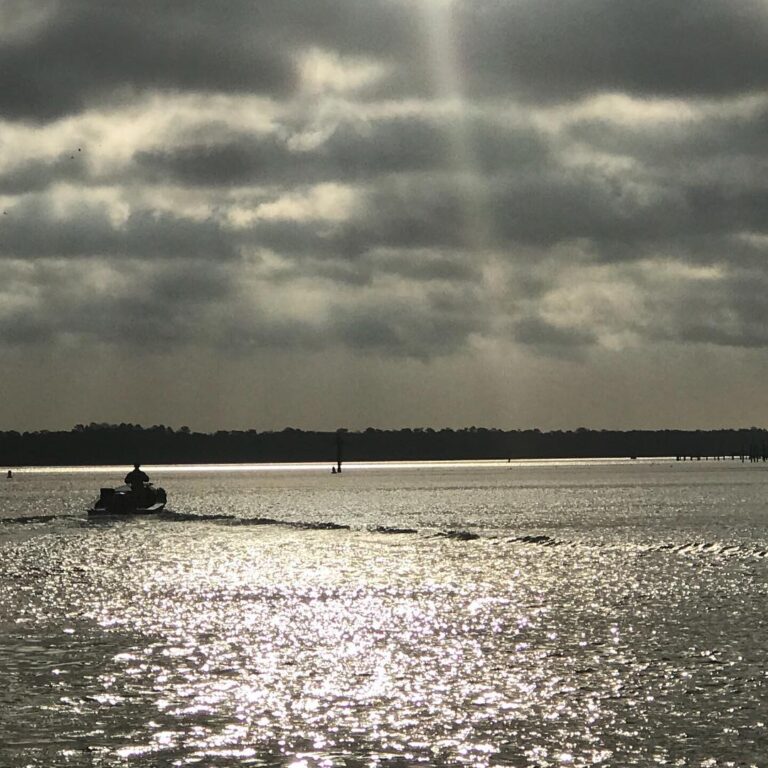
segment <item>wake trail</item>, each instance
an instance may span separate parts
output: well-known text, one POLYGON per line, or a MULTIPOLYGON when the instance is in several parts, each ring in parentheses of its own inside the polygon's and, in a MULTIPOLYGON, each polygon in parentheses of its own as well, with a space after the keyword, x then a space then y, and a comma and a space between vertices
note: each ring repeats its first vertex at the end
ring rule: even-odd
POLYGON ((87 526, 119 522, 123 523, 136 522, 207 523, 230 527, 278 527, 286 529, 313 531, 353 531, 384 536, 417 536, 423 540, 448 540, 467 543, 478 541, 493 542, 500 546, 518 545, 523 547, 568 548, 608 552, 613 550, 630 552, 639 557, 647 557, 656 554, 667 554, 722 563, 729 560, 760 561, 768 558, 768 542, 753 543, 716 540, 705 541, 682 538, 677 541, 644 542, 640 541, 612 542, 575 538, 559 538, 540 533, 512 535, 499 530, 481 533, 463 529, 426 529, 381 525, 363 527, 330 521, 304 520, 288 520, 269 517, 243 517, 226 513, 196 514, 166 509, 158 513, 139 515, 86 516, 70 514, 25 515, 0 519, 1 527, 34 525, 45 526, 60 522, 87 526))
POLYGON ((72 515, 54 515, 22 516, 10 518, 0 518, 0 525, 9 525, 13 524, 20 525, 24 525, 40 523, 47 523, 55 520, 64 519, 79 519, 72 515))

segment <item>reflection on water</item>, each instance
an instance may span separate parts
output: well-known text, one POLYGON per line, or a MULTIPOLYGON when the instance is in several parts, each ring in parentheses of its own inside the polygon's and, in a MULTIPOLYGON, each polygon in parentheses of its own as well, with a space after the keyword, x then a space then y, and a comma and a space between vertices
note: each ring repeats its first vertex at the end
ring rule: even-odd
POLYGON ((104 478, 42 475, 3 493, 5 518, 57 514, 54 519, 0 525, 0 713, 0 765, 15 766, 412 766, 760 765, 766 752, 766 665, 764 605, 768 588, 763 474, 737 468, 558 468, 433 469, 406 476, 380 471, 342 479, 309 474, 213 473, 162 479, 177 513, 235 517, 197 520, 175 515, 128 521, 89 521, 78 512, 104 478), (418 533, 381 534, 377 526, 408 528, 418 533), (479 538, 436 535, 450 531, 477 532, 479 538), (308 525, 319 521, 351 526, 329 529, 308 525), (256 518, 278 520, 278 524, 245 525, 256 518))

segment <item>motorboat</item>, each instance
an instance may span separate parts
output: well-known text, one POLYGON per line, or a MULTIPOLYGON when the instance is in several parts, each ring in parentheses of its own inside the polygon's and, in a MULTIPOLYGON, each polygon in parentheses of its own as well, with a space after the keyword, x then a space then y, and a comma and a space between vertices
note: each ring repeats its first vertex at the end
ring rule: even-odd
POLYGON ((166 502, 166 491, 160 487, 154 487, 152 483, 147 482, 138 487, 124 485, 117 488, 101 488, 99 496, 88 511, 89 516, 137 515, 158 513, 164 509, 166 502))

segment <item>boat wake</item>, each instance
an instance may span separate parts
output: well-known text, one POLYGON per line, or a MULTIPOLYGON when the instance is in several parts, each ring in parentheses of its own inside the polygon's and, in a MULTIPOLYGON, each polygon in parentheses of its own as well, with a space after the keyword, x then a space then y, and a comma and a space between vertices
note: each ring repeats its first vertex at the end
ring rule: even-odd
POLYGON ((12 526, 46 526, 64 523, 90 527, 117 522, 150 524, 154 522, 177 523, 207 523, 216 525, 238 527, 270 526, 296 530, 319 531, 349 531, 386 536, 418 536, 423 539, 446 540, 470 543, 479 540, 496 544, 528 547, 598 549, 603 551, 620 550, 644 557, 667 553, 682 557, 699 558, 715 562, 730 560, 762 560, 768 557, 768 542, 702 541, 698 540, 643 542, 606 541, 586 536, 559 538, 544 533, 534 533, 509 536, 498 530, 478 532, 464 529, 422 529, 381 525, 362 527, 330 521, 307 521, 279 519, 268 517, 242 517, 226 513, 196 514, 166 509, 152 515, 116 515, 97 519, 68 514, 27 515, 0 519, 0 525, 7 530, 12 526))
POLYGON ((242 517, 226 514, 194 514, 178 512, 171 510, 165 510, 156 516, 159 520, 186 522, 194 521, 201 522, 211 522, 233 526, 278 526, 292 528, 312 530, 350 530, 352 526, 330 522, 291 521, 264 517, 242 517))
POLYGON ((507 539, 511 542, 530 544, 533 544, 550 547, 555 546, 560 546, 567 542, 561 541, 547 535, 524 535, 507 539))
POLYGON ((417 534, 420 532, 416 529, 410 528, 403 528, 384 526, 376 526, 369 529, 368 530, 373 533, 388 534, 388 535, 411 534, 417 534))
POLYGON ((0 518, 0 525, 9 525, 13 524, 20 525, 24 525, 46 523, 56 520, 63 519, 73 519, 73 515, 39 515, 35 516, 23 516, 11 518, 0 518))
POLYGON ((714 560, 741 559, 741 560, 762 559, 768 557, 768 544, 764 543, 757 544, 714 541, 663 542, 646 544, 594 543, 594 542, 558 539, 547 535, 524 535, 505 539, 506 542, 547 547, 583 547, 590 546, 605 549, 630 549, 640 556, 647 556, 657 553, 669 552, 677 555, 714 560))
POLYGON ((435 537, 451 539, 459 541, 472 541, 482 538, 479 534, 470 532, 465 530, 448 530, 446 531, 441 531, 435 534, 435 537))
POLYGON ((665 543, 648 547, 647 552, 657 552, 668 551, 683 555, 694 556, 704 555, 719 558, 750 558, 762 559, 768 557, 768 547, 765 543, 757 544, 691 541, 683 543, 665 543))

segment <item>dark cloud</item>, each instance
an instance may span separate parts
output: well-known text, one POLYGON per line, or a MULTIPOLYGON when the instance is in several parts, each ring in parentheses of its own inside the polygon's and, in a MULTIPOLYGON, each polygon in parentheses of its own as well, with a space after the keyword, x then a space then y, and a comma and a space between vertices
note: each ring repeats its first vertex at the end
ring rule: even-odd
MULTIPOLYGON (((570 127, 568 133, 571 138, 599 151, 622 157, 631 157, 643 163, 644 168, 664 168, 684 177, 691 173, 691 162, 696 164, 693 168, 716 165, 722 168, 722 161, 733 162, 743 157, 748 160, 761 159, 768 150, 768 109, 763 107, 749 111, 745 114, 716 111, 689 118, 682 116, 646 126, 612 122, 608 119, 579 120, 570 127)), ((744 168, 737 166, 742 173, 744 168)))
POLYGON ((718 279, 697 280, 692 284, 672 284, 661 290, 656 299, 656 311, 652 326, 645 331, 655 338, 680 342, 751 348, 763 348, 768 346, 768 276, 764 271, 752 268, 742 269, 737 264, 718 279))
POLYGON ((230 0, 222 6, 205 0, 156 2, 141 0, 128 4, 65 0, 43 26, 0 46, 0 109, 6 118, 49 120, 106 102, 130 98, 133 93, 150 90, 243 93, 287 96, 297 85, 296 54, 312 45, 328 46, 359 55, 397 56, 397 51, 414 50, 413 24, 401 5, 380 0, 351 5, 343 0, 316 0, 312 4, 290 0, 230 0))
MULTIPOLYGON (((67 344, 73 350, 94 345, 112 345, 131 353, 191 346, 211 347, 222 355, 240 355, 252 350, 350 348, 364 354, 423 359, 448 354, 463 347, 472 333, 481 333, 489 321, 475 279, 462 288, 460 280, 441 287, 426 279, 415 289, 394 270, 383 284, 368 284, 363 294, 352 285, 342 294, 330 283, 315 285, 314 294, 322 296, 327 310, 308 316, 301 307, 302 290, 294 288, 292 282, 259 282, 254 293, 242 288, 239 268, 235 264, 197 258, 148 262, 131 258, 118 262, 107 259, 37 260, 31 269, 22 269, 16 260, 5 270, 12 292, 23 288, 24 301, 0 313, 0 343, 13 347, 67 344)), ((438 276, 446 269, 434 255, 428 259, 438 276)), ((302 279, 312 278, 311 269, 300 273, 302 279)), ((0 307, 5 307, 5 297, 0 290, 0 307)))
MULTIPOLYGON (((675 245, 689 238, 719 237, 732 233, 768 231, 768 188, 762 178, 753 182, 675 179, 673 173, 636 178, 624 172, 614 172, 590 165, 577 169, 549 168, 541 173, 519 174, 487 179, 482 211, 493 243, 502 248, 519 244, 549 247, 564 242, 580 240, 592 243, 595 254, 609 260, 645 257, 650 246, 675 245)), ((436 246, 466 244, 465 236, 475 213, 457 187, 453 193, 436 184, 420 180, 409 185, 405 194, 376 194, 376 203, 367 210, 372 221, 363 239, 402 246, 407 241, 436 246)))
POLYGON ((481 283, 482 273, 478 266, 468 261, 465 253, 447 254, 431 251, 371 251, 356 259, 348 259, 341 256, 335 258, 327 254, 321 258, 306 255, 295 260, 270 274, 269 283, 284 284, 304 278, 324 280, 336 285, 365 286, 371 285, 376 279, 397 280, 417 284, 436 282, 443 282, 453 285, 481 283))
POLYGON ((109 345, 140 359, 149 349, 167 354, 194 347, 207 359, 252 360, 265 369, 284 353, 386 361, 386 371, 479 355, 512 350, 537 364, 579 366, 586 383, 591 362, 618 349, 639 361, 650 347, 765 350, 768 237, 768 106, 768 8, 759 0, 466 0, 454 3, 401 0, 227 0, 136 0, 130 3, 48 0, 23 14, 5 13, 0 45, 0 114, 7 130, 0 148, 0 250, 5 276, 0 289, 0 339, 5 349, 72 352, 109 345))
POLYGON ((293 281, 258 281, 251 292, 241 285, 241 268, 234 262, 213 262, 206 258, 167 259, 159 262, 140 259, 40 259, 25 268, 20 260, 13 260, 6 269, 7 296, 18 294, 25 299, 7 307, 5 293, 0 290, 0 344, 11 347, 67 345, 72 351, 94 345, 112 345, 132 354, 191 346, 214 348, 221 355, 242 355, 251 350, 350 348, 364 354, 427 359, 461 349, 471 334, 481 332, 489 321, 478 294, 477 276, 434 254, 423 255, 422 275, 416 289, 400 273, 407 272, 406 255, 386 255, 390 268, 385 283, 368 282, 364 294, 350 281, 344 293, 337 275, 316 273, 315 294, 322 296, 327 310, 309 316, 302 309, 302 289, 293 287, 295 279, 312 279, 311 268, 295 272, 293 281), (444 286, 434 284, 434 280, 448 280, 444 286))
POLYGON ((426 360, 434 357, 453 353, 465 347, 470 335, 483 331, 486 324, 484 313, 470 293, 449 297, 426 293, 410 301, 394 298, 386 301, 379 299, 362 303, 352 308, 340 307, 334 313, 329 325, 329 332, 345 345, 360 351, 398 357, 403 356, 426 360))
POLYGON ((646 256, 648 246, 698 236, 705 232, 716 235, 742 229, 759 230, 766 225, 762 190, 730 190, 711 185, 671 188, 657 182, 637 190, 630 181, 593 169, 559 172, 553 169, 544 173, 485 180, 484 197, 476 207, 455 174, 421 176, 373 185, 359 195, 359 209, 350 220, 330 225, 325 222, 264 221, 256 223, 248 236, 254 244, 292 255, 312 254, 357 259, 374 248, 455 250, 474 247, 471 237, 478 216, 486 229, 487 245, 531 256, 530 246, 547 248, 563 242, 582 240, 591 242, 593 253, 604 260, 624 260, 646 256))
POLYGON ((446 179, 428 178, 419 183, 397 183, 390 187, 384 184, 360 193, 359 210, 350 220, 340 222, 275 220, 258 221, 244 237, 255 247, 267 248, 291 257, 320 256, 358 261, 371 251, 379 248, 402 249, 461 249, 466 245, 467 235, 465 228, 466 214, 462 195, 446 179))
MULTIPOLYGON (((422 7, 397 0, 370 0, 364 4, 341 0, 263 0, 259 2, 232 0, 223 5, 197 0, 158 3, 142 0, 127 4, 66 0, 46 22, 27 34, 9 38, 0 48, 0 109, 7 118, 46 120, 149 90, 267 94, 279 97, 295 92, 297 55, 313 47, 383 61, 392 70, 368 95, 393 98, 411 94, 434 95, 449 63, 435 60, 429 38, 441 33, 422 7)), ((453 6, 452 42, 458 47, 461 76, 471 94, 505 98, 513 94, 537 101, 569 99, 607 91, 645 95, 716 96, 763 91, 768 84, 768 13, 760 0, 651 0, 640 4, 632 0, 525 0, 513 3, 479 0, 453 6)))
POLYGON ((82 202, 72 206, 65 216, 57 212, 51 201, 41 198, 31 198, 12 206, 0 219, 0 256, 24 258, 99 256, 136 257, 144 259, 183 257, 187 258, 230 259, 238 255, 237 245, 224 232, 219 223, 211 219, 201 221, 171 214, 145 210, 132 211, 123 223, 117 223, 111 218, 107 205, 82 202))
MULTIPOLYGON (((86 343, 109 343, 125 349, 157 349, 175 343, 188 343, 216 336, 213 312, 220 303, 226 304, 234 295, 236 282, 233 272, 206 260, 192 259, 181 263, 167 262, 148 268, 144 262, 131 260, 116 264, 102 261, 96 266, 102 277, 96 282, 93 276, 94 262, 49 260, 37 262, 33 271, 24 275, 23 282, 27 290, 27 299, 16 309, 0 314, 0 339, 3 343, 17 346, 29 343, 52 343, 66 338, 76 346, 86 343)), ((21 285, 21 277, 13 264, 5 270, 8 277, 21 285)))
POLYGON ((269 29, 260 25, 254 4, 232 3, 226 12, 211 13, 211 4, 170 2, 159 4, 140 0, 135 4, 94 3, 83 0, 65 0, 47 24, 29 36, 13 40, 0 47, 0 110, 6 117, 44 120, 78 112, 86 107, 129 96, 132 91, 150 90, 239 91, 280 94, 292 89, 296 75, 283 50, 269 41, 269 29))
POLYGON ((56 327, 51 318, 33 312, 17 310, 9 313, 5 313, 0 322, 0 343, 4 346, 14 346, 25 348, 42 342, 47 343, 56 341, 56 327))
MULTIPOLYGON (((259 135, 249 134, 227 135, 217 139, 174 147, 139 151, 134 158, 141 178, 148 181, 173 179, 177 183, 194 186, 229 186, 263 184, 308 184, 329 181, 353 182, 370 180, 380 175, 441 172, 458 164, 454 153, 463 149, 455 146, 454 132, 459 129, 471 142, 470 151, 477 170, 492 173, 502 167, 508 172, 540 166, 548 161, 550 150, 547 142, 530 128, 522 129, 477 119, 469 120, 416 115, 372 120, 342 120, 325 140, 309 149, 291 148, 290 133, 283 136, 275 134, 259 135)), ((221 127, 213 130, 221 134, 221 127)))
POLYGON ((54 183, 65 182, 73 184, 86 182, 89 176, 87 165, 83 158, 82 153, 74 149, 73 154, 67 154, 52 160, 29 160, 0 174, 0 194, 13 196, 45 190, 54 183))
POLYGON ((542 318, 534 316, 528 316, 514 323, 513 332, 516 340, 546 354, 562 358, 577 358, 598 341, 594 333, 580 329, 556 326, 542 318))
POLYGON ((480 281, 481 275, 477 265, 468 260, 463 252, 452 253, 427 251, 396 251, 394 252, 374 252, 368 255, 367 261, 375 274, 395 275, 409 280, 424 281, 447 281, 453 283, 475 283, 480 281))
POLYGON ((134 159, 140 173, 147 182, 171 180, 177 183, 195 186, 239 185, 282 182, 291 177, 295 177, 300 165, 300 158, 289 149, 285 141, 271 135, 266 137, 243 137, 223 143, 211 144, 194 144, 166 150, 161 149, 136 152, 134 159))
MULTIPOLYGON (((295 260, 317 259, 346 260, 342 278, 360 280, 363 268, 371 268, 370 254, 381 248, 413 254, 428 251, 469 253, 476 246, 471 237, 478 216, 484 229, 485 245, 504 253, 511 262, 538 262, 550 249, 567 243, 579 244, 580 251, 603 263, 636 261, 674 253, 687 262, 711 262, 729 258, 764 259, 765 249, 754 245, 748 248, 735 239, 745 233, 768 232, 768 188, 760 181, 755 186, 708 182, 675 183, 674 177, 654 176, 638 180, 588 166, 577 171, 550 169, 545 173, 486 179, 483 201, 475 207, 454 174, 422 175, 369 185, 358 192, 356 209, 349 219, 341 222, 277 220, 258 221, 240 236, 252 246, 266 248, 295 260)), ((425 263, 421 258, 408 255, 412 280, 425 263)), ((387 261, 376 261, 377 269, 387 270, 387 261)))
POLYGON ((676 186, 659 179, 637 187, 619 178, 589 172, 570 178, 563 176, 505 188, 494 199, 494 219, 505 242, 516 241, 544 245, 577 239, 590 240, 603 259, 621 260, 646 256, 649 245, 663 248, 665 243, 674 245, 688 238, 698 238, 706 234, 714 236, 745 231, 765 231, 768 226, 768 211, 765 188, 730 188, 711 183, 676 186))
POLYGON ((602 92, 621 92, 648 96, 705 97, 760 92, 768 86, 768 10, 762 0, 645 0, 581 0, 572 3, 559 0, 525 0, 513 3, 483 1, 463 4, 456 25, 472 92, 492 95, 511 90, 533 101, 567 100, 602 92))

